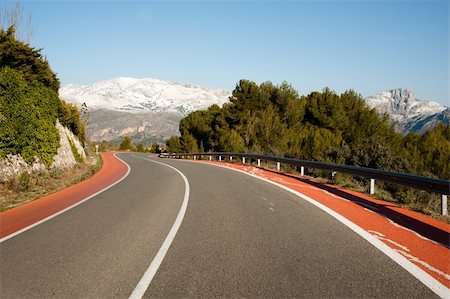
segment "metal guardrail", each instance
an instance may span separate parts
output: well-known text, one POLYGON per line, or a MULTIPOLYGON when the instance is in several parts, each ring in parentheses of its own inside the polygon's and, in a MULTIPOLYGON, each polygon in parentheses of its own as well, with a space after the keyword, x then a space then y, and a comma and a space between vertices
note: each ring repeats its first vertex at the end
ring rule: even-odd
POLYGON ((353 176, 371 178, 370 190, 370 194, 374 194, 374 186, 375 180, 379 180, 424 190, 441 194, 441 213, 448 216, 447 203, 447 197, 450 193, 450 181, 408 174, 368 168, 312 161, 302 160, 280 157, 246 153, 213 152, 215 153, 183 153, 161 154, 160 157, 173 157, 178 158, 203 156, 218 157, 220 162, 223 157, 240 157, 245 164, 245 159, 250 159, 257 160, 260 167, 260 160, 276 162, 278 170, 280 170, 280 163, 301 167, 301 175, 304 175, 304 167, 342 173, 349 174, 353 176))

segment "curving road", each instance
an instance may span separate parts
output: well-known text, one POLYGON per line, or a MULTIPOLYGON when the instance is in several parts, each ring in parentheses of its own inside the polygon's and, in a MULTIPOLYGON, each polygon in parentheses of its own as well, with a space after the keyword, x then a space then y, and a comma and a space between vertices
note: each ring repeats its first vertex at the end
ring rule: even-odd
MULTIPOLYGON (((366 297, 435 298, 434 293, 380 251, 338 221, 309 203, 284 190, 263 181, 231 170, 205 164, 170 160, 152 159, 175 167, 185 175, 190 187, 189 202, 181 225, 149 287, 143 290, 143 297, 322 297, 366 297)), ((178 172, 143 155, 131 154, 119 154, 131 168, 130 174, 120 183, 74 208, 19 235, 0 243, 0 298, 48 297, 67 298, 106 298, 130 296, 159 251, 182 207, 186 190, 184 180, 178 172)))

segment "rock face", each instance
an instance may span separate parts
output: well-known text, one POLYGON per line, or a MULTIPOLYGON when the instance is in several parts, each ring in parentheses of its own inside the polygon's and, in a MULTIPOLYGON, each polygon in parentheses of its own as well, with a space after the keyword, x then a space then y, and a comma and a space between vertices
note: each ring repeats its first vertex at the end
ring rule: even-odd
POLYGON ((104 81, 85 86, 69 84, 60 89, 60 97, 80 107, 84 102, 87 106, 90 114, 87 130, 88 138, 95 141, 117 141, 126 135, 131 137, 135 143, 140 142, 147 144, 154 141, 162 141, 170 136, 177 135, 179 121, 189 113, 201 109, 205 109, 214 104, 221 105, 229 100, 231 93, 225 90, 178 82, 171 82, 148 78, 143 79, 127 78, 117 78, 108 81, 104 81))
POLYGON ((20 155, 9 155, 0 161, 0 183, 6 182, 15 177, 19 176, 21 173, 26 172, 30 173, 33 172, 41 172, 46 171, 45 165, 40 161, 38 157, 35 157, 35 160, 32 165, 28 165, 20 155))
POLYGON ((399 88, 383 92, 366 98, 365 100, 369 107, 374 108, 382 114, 387 114, 397 130, 402 133, 405 134, 411 131, 419 133, 423 133, 432 128, 440 122, 445 124, 449 124, 449 108, 435 102, 419 100, 415 98, 413 91, 399 88))
POLYGON ((86 155, 82 146, 77 137, 67 128, 62 126, 58 120, 56 126, 58 129, 60 136, 60 146, 58 149, 57 155, 54 156, 51 168, 67 169, 73 167, 76 163, 75 157, 72 152, 71 143, 72 143, 76 150, 78 154, 83 160, 86 159, 86 155))
MULTIPOLYGON (((84 160, 86 157, 84 150, 80 142, 74 134, 68 129, 64 127, 57 120, 56 126, 58 129, 60 136, 60 146, 57 153, 53 158, 51 168, 65 169, 73 167, 76 163, 70 144, 72 142, 78 153, 84 160)), ((20 155, 9 155, 0 161, 0 182, 6 182, 24 172, 32 173, 33 172, 43 172, 47 171, 47 167, 36 157, 32 165, 27 164, 20 155)))
POLYGON ((100 109, 102 110, 94 110, 90 111, 90 120, 87 127, 88 139, 93 140, 100 141, 104 140, 109 141, 120 141, 122 136, 126 135, 132 137, 134 143, 142 142, 148 144, 154 141, 161 142, 171 136, 178 134, 179 121, 184 117, 182 114, 172 112, 164 113, 145 112, 137 113, 124 112, 100 109))

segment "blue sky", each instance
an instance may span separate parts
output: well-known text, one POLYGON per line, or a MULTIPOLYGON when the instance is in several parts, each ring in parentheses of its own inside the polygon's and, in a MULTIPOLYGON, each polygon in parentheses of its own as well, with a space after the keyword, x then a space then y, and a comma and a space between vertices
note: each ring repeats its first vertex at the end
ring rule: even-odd
MULTIPOLYGON (((449 107, 449 1, 439 1, 134 1, 21 1, 25 15, 31 15, 36 29, 31 45, 42 49, 63 85, 69 83, 88 84, 121 76, 146 77, 199 84, 232 90, 240 79, 248 79, 257 82, 271 81, 276 84, 286 81, 303 94, 329 87, 338 92, 353 89, 365 96, 393 88, 402 87, 414 90, 417 98, 437 101, 449 107)), ((12 5, 16 2, 2 2, 1 6, 12 5)))

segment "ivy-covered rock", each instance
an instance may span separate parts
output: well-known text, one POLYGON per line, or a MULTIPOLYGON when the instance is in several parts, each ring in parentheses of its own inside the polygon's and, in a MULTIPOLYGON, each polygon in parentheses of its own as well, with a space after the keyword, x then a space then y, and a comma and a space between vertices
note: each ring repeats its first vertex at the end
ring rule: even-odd
POLYGON ((29 82, 21 71, 7 67, 2 67, 0 73, 0 159, 9 154, 20 154, 27 163, 32 163, 35 156, 39 157, 48 167, 51 163, 53 157, 56 153, 59 146, 59 135, 55 125, 58 115, 59 99, 56 92, 37 81, 29 82))

